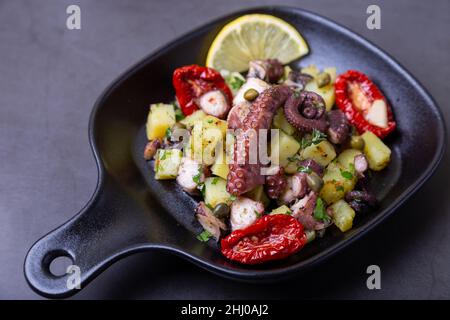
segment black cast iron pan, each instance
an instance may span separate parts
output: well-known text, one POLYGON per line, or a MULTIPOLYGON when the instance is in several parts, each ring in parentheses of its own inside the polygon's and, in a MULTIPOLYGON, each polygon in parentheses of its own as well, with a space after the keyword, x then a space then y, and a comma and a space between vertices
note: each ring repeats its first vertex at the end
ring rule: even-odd
POLYGON ((219 19, 181 37, 152 54, 123 74, 101 96, 93 108, 89 128, 90 143, 97 163, 99 176, 97 188, 89 203, 73 218, 35 243, 26 256, 24 270, 27 281, 36 292, 47 297, 67 297, 77 291, 67 287, 67 276, 54 276, 49 269, 51 261, 60 256, 67 256, 80 268, 82 287, 115 261, 133 253, 146 250, 165 250, 181 256, 216 274, 237 280, 252 281, 275 280, 297 274, 324 260, 359 238, 391 214, 431 176, 442 157, 446 142, 445 126, 439 108, 419 83, 404 69, 384 52, 354 33, 320 16, 298 9, 286 7, 265 7, 238 12, 219 19), (397 132, 387 141, 393 151, 392 162, 388 168, 375 176, 373 184, 381 205, 377 211, 358 217, 352 230, 344 234, 336 230, 327 233, 325 237, 308 245, 299 253, 285 260, 264 265, 248 267, 230 262, 223 258, 215 245, 201 243, 194 237, 202 230, 194 218, 195 200, 181 191, 173 181, 154 181, 152 167, 144 161, 142 155, 146 140, 144 126, 150 103, 171 101, 174 96, 171 81, 173 69, 191 63, 204 64, 206 53, 213 38, 224 24, 245 13, 265 13, 277 16, 289 22, 302 32, 311 49, 309 56, 292 65, 296 67, 314 63, 321 67, 336 66, 339 73, 353 68, 365 72, 378 84, 393 106, 398 126, 397 132))

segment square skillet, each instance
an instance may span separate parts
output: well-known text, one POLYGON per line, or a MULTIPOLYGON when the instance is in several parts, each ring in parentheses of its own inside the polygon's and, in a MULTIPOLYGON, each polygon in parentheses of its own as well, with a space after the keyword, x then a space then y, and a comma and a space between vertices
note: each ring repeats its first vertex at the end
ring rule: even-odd
POLYGON ((97 188, 89 203, 73 218, 35 243, 27 254, 24 267, 25 277, 34 291, 47 297, 67 297, 78 290, 66 288, 67 276, 53 276, 49 268, 51 261, 60 256, 69 257, 80 269, 82 287, 115 261, 135 252, 158 249, 177 254, 218 275, 242 281, 271 281, 297 274, 335 254, 370 230, 390 215, 430 177, 441 160, 446 142, 445 125, 438 106, 420 84, 402 67, 388 55, 358 35, 339 25, 315 14, 295 8, 285 7, 263 7, 237 12, 216 20, 175 40, 149 56, 119 77, 98 99, 91 114, 89 129, 90 142, 97 163, 99 176, 97 188), (265 13, 280 17, 298 29, 308 42, 311 51, 308 56, 291 64, 295 68, 313 63, 321 67, 336 66, 339 74, 353 68, 364 72, 379 86, 393 107, 399 129, 386 141, 392 150, 392 161, 386 170, 374 175, 372 183, 375 192, 381 203, 377 210, 357 217, 353 229, 344 234, 333 228, 323 238, 309 244, 297 254, 285 260, 249 267, 226 261, 212 240, 207 244, 199 242, 195 237, 202 229, 193 216, 196 200, 181 191, 174 181, 155 181, 152 166, 144 160, 142 154, 146 143, 145 124, 149 103, 172 101, 174 96, 171 80, 173 69, 192 63, 203 65, 210 44, 223 25, 239 16, 249 13, 265 13))

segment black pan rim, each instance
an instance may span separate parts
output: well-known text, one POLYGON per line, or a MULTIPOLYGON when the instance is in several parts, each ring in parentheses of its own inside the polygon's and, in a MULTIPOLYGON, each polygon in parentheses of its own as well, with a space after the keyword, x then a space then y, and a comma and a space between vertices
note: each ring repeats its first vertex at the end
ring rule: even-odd
MULTIPOLYGON (((96 188, 87 206, 95 199, 102 187, 106 173, 95 141, 96 129, 95 125, 98 112, 106 99, 121 83, 151 60, 165 53, 180 42, 208 29, 219 21, 223 21, 237 15, 260 12, 270 13, 270 11, 292 11, 335 29, 344 35, 361 44, 369 50, 386 61, 401 74, 410 81, 415 88, 426 100, 439 122, 439 133, 438 149, 429 165, 413 184, 408 187, 389 207, 382 211, 377 213, 373 221, 369 224, 362 226, 359 232, 345 239, 314 256, 291 265, 273 270, 241 269, 239 270, 209 262, 198 256, 186 252, 174 246, 165 244, 144 243, 125 248, 104 262, 108 266, 117 260, 135 252, 153 249, 169 251, 190 261, 201 267, 224 277, 245 281, 254 281, 284 278, 291 275, 296 271, 308 269, 334 255, 354 242, 359 239, 377 226, 395 211, 432 176, 439 164, 446 150, 447 140, 446 128, 442 113, 435 101, 420 82, 413 76, 395 59, 378 47, 360 35, 341 25, 327 18, 313 12, 290 6, 259 6, 241 10, 219 17, 208 23, 182 35, 157 49, 117 77, 103 92, 96 101, 92 110, 89 121, 89 141, 96 163, 98 175, 96 188)), ((77 214, 66 223, 77 219, 77 214)))

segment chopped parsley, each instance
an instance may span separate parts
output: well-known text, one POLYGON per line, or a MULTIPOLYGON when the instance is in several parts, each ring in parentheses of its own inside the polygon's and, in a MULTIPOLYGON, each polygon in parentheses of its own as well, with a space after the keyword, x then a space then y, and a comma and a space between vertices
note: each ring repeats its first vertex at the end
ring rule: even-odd
POLYGON ((299 168, 298 166, 297 172, 301 172, 309 174, 313 172, 312 171, 309 167, 300 166, 299 168))
POLYGON ((288 161, 291 162, 295 162, 299 160, 300 160, 298 154, 294 154, 296 155, 287 158, 288 161))
POLYGON ((218 177, 214 177, 211 182, 212 185, 216 185, 219 180, 219 178, 218 177))
POLYGON ((207 242, 212 236, 213 235, 209 232, 205 230, 195 237, 200 241, 203 242, 207 242))
POLYGON ((175 109, 175 114, 176 122, 178 122, 185 118, 185 116, 181 110, 182 109, 176 108, 175 109))
POLYGON ((261 213, 257 212, 259 211, 254 210, 254 212, 257 218, 260 218, 261 217, 261 213))
POLYGON ((164 160, 168 157, 167 156, 168 151, 164 150, 162 150, 160 154, 160 160, 164 160))
POLYGON ((342 185, 338 185, 335 187, 336 191, 339 191, 344 192, 345 190, 343 186, 342 185))
POLYGON ((351 162, 349 166, 348 166, 350 171, 344 170, 341 169, 341 174, 344 178, 348 180, 352 180, 353 178, 353 172, 355 172, 355 167, 351 162))
POLYGON ((317 198, 317 200, 313 215, 316 220, 320 220, 325 222, 330 220, 330 218, 327 213, 325 207, 325 205, 322 199, 321 198, 317 198))
POLYGON ((207 123, 211 124, 215 121, 213 119, 209 119, 208 118, 207 123))
POLYGON ((353 178, 353 173, 349 171, 346 171, 341 169, 340 171, 342 176, 343 177, 348 180, 354 179, 353 178))
POLYGON ((321 142, 326 140, 327 139, 327 135, 316 129, 313 129, 313 130, 312 134, 304 136, 301 141, 301 148, 303 149, 312 145, 315 145, 320 143, 321 142))
MULTIPOLYGON (((200 183, 197 188, 200 192, 202 195, 204 199, 205 197, 205 185, 204 183, 200 183)), ((215 209, 213 208, 209 205, 207 203, 207 205, 211 210, 215 209)))
POLYGON ((166 130, 165 135, 165 137, 170 138, 172 134, 172 131, 170 127, 169 126, 166 130))
POLYGON ((245 82, 244 79, 234 75, 231 75, 228 80, 228 83, 233 90, 238 90, 244 83, 245 82))
POLYGON ((201 180, 200 182, 201 176, 201 172, 198 173, 198 174, 192 177, 193 182, 197 183, 195 184, 200 184, 201 180))
POLYGON ((236 196, 235 195, 231 195, 230 198, 231 201, 235 201, 236 200, 236 196))
POLYGON ((327 139, 327 135, 318 130, 314 129, 313 128, 312 139, 312 144, 317 144, 327 139))

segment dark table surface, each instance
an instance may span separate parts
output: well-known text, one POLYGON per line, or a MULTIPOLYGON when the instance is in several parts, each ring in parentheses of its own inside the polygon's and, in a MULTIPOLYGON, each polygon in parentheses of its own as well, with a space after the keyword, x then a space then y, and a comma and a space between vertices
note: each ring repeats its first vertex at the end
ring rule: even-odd
MULTIPOLYGON (((89 199, 96 185, 97 173, 89 145, 87 131, 89 114, 95 99, 114 78, 144 56, 178 36, 216 17, 244 7, 274 3, 275 1, 212 1, 198 0, 192 1, 46 0, 40 1, 0 0, 0 292, 0 299, 40 298, 27 287, 22 270, 25 254, 33 242, 74 215, 89 199), (82 16, 82 31, 66 30, 66 7, 70 4, 80 4, 82 16)), ((119 261, 73 298, 223 299, 232 298, 365 298, 450 298, 450 206, 449 187, 450 173, 447 152, 437 172, 422 189, 389 219, 369 235, 306 275, 289 281, 275 284, 244 284, 222 279, 168 254, 144 253, 119 261), (366 286, 366 267, 372 263, 381 267, 381 290, 368 290, 366 286)), ((305 8, 328 17, 361 34, 394 56, 421 81, 441 106, 447 122, 450 117, 449 95, 450 91, 450 0, 421 1, 329 0, 276 1, 305 8), (378 4, 382 8, 382 30, 366 29, 366 9, 369 4, 378 4)))

